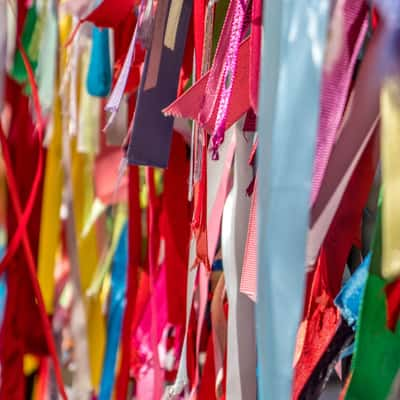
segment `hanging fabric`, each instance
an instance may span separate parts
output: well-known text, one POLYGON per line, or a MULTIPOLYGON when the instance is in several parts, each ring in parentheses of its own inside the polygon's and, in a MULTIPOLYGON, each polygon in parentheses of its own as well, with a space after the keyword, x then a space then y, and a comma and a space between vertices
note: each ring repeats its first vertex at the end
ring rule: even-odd
POLYGON ((308 206, 311 193, 312 166, 318 119, 318 106, 323 57, 325 46, 329 13, 329 2, 297 2, 279 3, 267 2, 264 11, 264 38, 263 53, 269 56, 263 59, 262 71, 270 70, 268 75, 261 76, 259 115, 259 160, 260 182, 265 182, 259 191, 259 225, 258 243, 266 243, 259 248, 256 317, 257 346, 260 383, 259 391, 261 398, 289 398, 291 392, 293 352, 297 327, 300 319, 305 271, 305 252, 308 222, 308 206), (312 15, 314 30, 305 36, 299 26, 309 26, 312 15), (290 77, 300 73, 308 79, 292 81, 290 77), (288 241, 292 244, 290 252, 286 248, 288 241), (281 318, 281 310, 285 310, 285 319, 281 318), (304 106, 299 110, 298 105, 300 101, 304 106), (295 220, 290 215, 296 215, 295 220))

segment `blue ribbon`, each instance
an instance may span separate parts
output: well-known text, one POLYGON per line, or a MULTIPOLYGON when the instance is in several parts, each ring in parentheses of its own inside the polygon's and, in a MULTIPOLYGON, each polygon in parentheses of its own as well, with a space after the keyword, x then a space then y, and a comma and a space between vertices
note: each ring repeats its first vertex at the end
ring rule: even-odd
MULTIPOLYGON (((1 326, 3 321, 6 303, 7 295, 7 286, 6 275, 5 273, 0 276, 0 328, 1 326)), ((4 246, 0 246, 0 259, 2 259, 4 255, 5 250, 4 246)))
POLYGON ((104 97, 108 95, 111 89, 111 85, 112 81, 110 60, 109 47, 109 33, 108 29, 97 28, 94 25, 92 33, 92 47, 86 85, 87 85, 87 90, 90 95, 98 97, 104 97))
POLYGON ((342 316, 353 329, 355 329, 359 314, 361 302, 363 297, 364 290, 368 276, 369 267, 371 259, 371 252, 368 255, 350 278, 345 284, 335 299, 335 304, 338 308, 342 316))
POLYGON ((120 236, 113 260, 112 267, 110 300, 108 313, 106 351, 105 352, 102 375, 98 400, 108 400, 112 398, 113 389, 115 378, 115 367, 122 325, 123 315, 126 302, 126 290, 127 268, 128 261, 127 257, 128 253, 128 228, 126 223, 120 236))
POLYGON ((264 4, 262 64, 261 69, 259 119, 259 154, 258 245, 258 268, 256 316, 256 324, 259 376, 259 388, 260 400, 269 399, 283 400, 291 398, 292 371, 293 357, 297 330, 302 310, 305 273, 306 243, 308 229, 312 174, 319 110, 320 80, 327 33, 330 0, 270 0, 264 4))

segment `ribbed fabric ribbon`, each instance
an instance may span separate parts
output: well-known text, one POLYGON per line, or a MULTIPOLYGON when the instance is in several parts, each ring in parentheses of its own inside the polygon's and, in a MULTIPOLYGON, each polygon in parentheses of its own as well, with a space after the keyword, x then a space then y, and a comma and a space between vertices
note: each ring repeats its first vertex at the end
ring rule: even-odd
POLYGON ((364 0, 338 0, 335 6, 331 23, 331 32, 326 60, 323 74, 321 92, 321 106, 314 167, 311 202, 314 203, 318 194, 330 156, 336 140, 336 134, 343 115, 354 70, 355 64, 366 34, 368 26, 368 8, 364 0))
POLYGON ((259 200, 258 219, 259 239, 256 324, 259 374, 259 399, 289 399, 291 394, 293 356, 296 334, 301 314, 305 269, 305 253, 309 213, 309 201, 311 193, 312 167, 318 121, 318 111, 323 58, 325 49, 330 1, 298 1, 266 2, 263 21, 264 31, 263 56, 261 71, 269 71, 261 76, 259 114, 259 183, 259 200), (300 74, 303 80, 293 79, 300 74), (287 248, 287 242, 291 244, 290 252, 287 248))
POLYGON ((233 186, 225 202, 221 231, 221 242, 225 281, 229 306, 228 311, 226 388, 225 399, 230 400, 257 400, 256 367, 255 326, 254 315, 254 303, 246 296, 239 291, 240 281, 246 242, 247 231, 244 229, 249 219, 250 205, 251 201, 245 190, 253 176, 253 171, 248 161, 252 146, 251 134, 244 135, 242 128, 243 120, 234 125, 232 134, 236 143, 235 157, 233 167, 233 186))
POLYGON ((245 252, 243 260, 243 265, 240 286, 240 291, 248 296, 252 301, 256 302, 257 284, 257 212, 258 186, 258 179, 256 178, 252 195, 248 225, 246 244, 245 252))

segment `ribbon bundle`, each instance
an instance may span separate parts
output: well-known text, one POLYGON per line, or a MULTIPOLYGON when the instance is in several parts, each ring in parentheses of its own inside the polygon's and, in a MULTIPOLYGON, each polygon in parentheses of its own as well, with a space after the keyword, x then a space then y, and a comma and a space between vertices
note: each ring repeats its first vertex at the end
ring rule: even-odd
POLYGON ((0 0, 0 249, 0 400, 91 399, 188 400, 318 400, 327 388, 334 398, 384 400, 400 397, 400 215, 397 211, 400 198, 400 56, 398 42, 400 30, 400 3, 388 0, 59 0, 0 0))

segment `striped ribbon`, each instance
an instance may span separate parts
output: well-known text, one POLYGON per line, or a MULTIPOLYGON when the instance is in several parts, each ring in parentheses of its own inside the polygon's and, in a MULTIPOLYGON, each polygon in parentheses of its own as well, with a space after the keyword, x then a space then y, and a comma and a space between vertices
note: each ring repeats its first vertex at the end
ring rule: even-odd
POLYGON ((321 96, 321 106, 313 175, 312 195, 311 199, 313 204, 318 194, 331 152, 336 140, 336 134, 343 115, 347 100, 356 61, 367 32, 368 24, 368 8, 363 0, 339 0, 335 6, 331 24, 331 31, 326 62, 323 74, 321 96))

